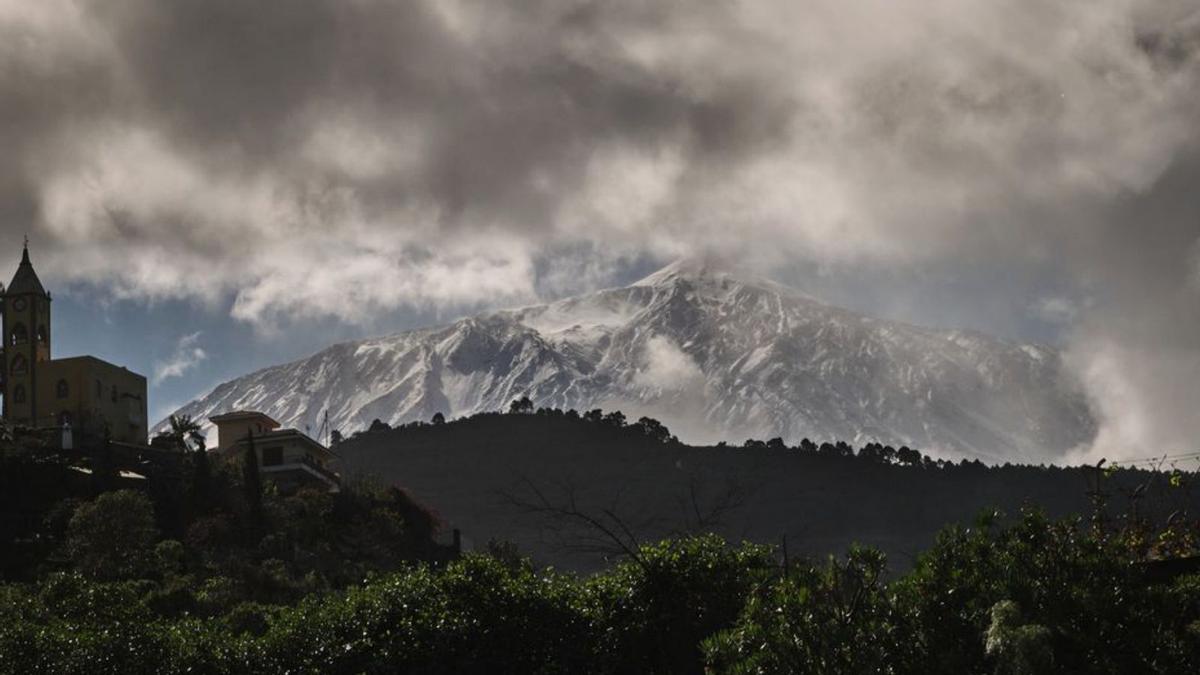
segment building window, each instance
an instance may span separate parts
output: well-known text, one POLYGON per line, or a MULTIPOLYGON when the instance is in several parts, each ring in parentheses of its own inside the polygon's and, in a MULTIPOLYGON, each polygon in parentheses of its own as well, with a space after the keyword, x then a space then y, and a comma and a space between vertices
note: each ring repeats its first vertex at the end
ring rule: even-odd
POLYGON ((16 385, 13 390, 12 394, 14 403, 22 404, 26 402, 26 391, 24 385, 16 385))
POLYGON ((267 447, 262 450, 262 462, 263 466, 275 466, 283 463, 283 458, 282 447, 275 446, 273 447, 267 447))
POLYGON ((56 386, 56 394, 58 399, 65 399, 69 397, 69 385, 65 379, 60 379, 56 386))
POLYGON ((102 398, 103 394, 103 385, 98 378, 95 382, 95 396, 97 401, 102 398))
POLYGON ((28 360, 23 356, 18 354, 13 359, 11 363, 11 368, 10 372, 14 375, 22 375, 28 373, 28 360))
POLYGON ((115 403, 118 401, 118 390, 115 384, 111 388, 111 401, 115 403))
POLYGON ((28 342, 28 332, 25 326, 21 323, 17 323, 12 329, 10 339, 10 344, 15 345, 22 344, 28 342))
POLYGON ((38 327, 36 334, 36 339, 38 343, 43 343, 47 342, 47 335, 46 330, 44 325, 38 327))

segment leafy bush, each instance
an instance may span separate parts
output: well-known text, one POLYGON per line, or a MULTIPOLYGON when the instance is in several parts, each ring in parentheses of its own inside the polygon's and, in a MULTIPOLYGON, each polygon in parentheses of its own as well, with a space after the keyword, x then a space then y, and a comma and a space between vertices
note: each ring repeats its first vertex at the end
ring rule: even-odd
POLYGON ((76 569, 96 578, 107 579, 132 578, 146 574, 154 568, 153 551, 158 535, 153 506, 149 499, 140 493, 128 489, 99 495, 94 501, 81 504, 76 510, 68 526, 67 548, 76 569))
POLYGON ((922 661, 909 623, 882 580, 885 567, 883 556, 869 549, 853 549, 843 562, 831 559, 824 566, 800 565, 751 596, 736 627, 713 636, 705 644, 709 665, 716 672, 745 673, 810 673, 819 674, 921 672, 915 665, 922 661))
POLYGON ((587 582, 589 612, 596 627, 595 661, 590 669, 594 672, 633 672, 678 673, 700 672, 702 662, 701 641, 735 622, 752 590, 776 568, 770 548, 748 544, 733 549, 714 534, 687 539, 670 540, 641 548, 635 561, 625 562, 587 582))
POLYGON ((853 551, 844 563, 831 563, 823 568, 801 567, 752 596, 737 626, 706 641, 708 664, 715 672, 758 673, 1113 673, 1188 673, 1200 669, 1200 576, 1183 577, 1168 585, 1153 583, 1145 577, 1145 565, 1132 554, 1127 538, 1082 525, 1078 519, 1050 522, 1036 512, 1026 512, 1010 527, 1000 527, 997 516, 983 517, 975 528, 948 528, 908 575, 886 585, 879 581, 882 562, 872 551, 853 551))
POLYGON ((200 583, 187 576, 166 575, 160 580, 101 581, 78 573, 52 573, 36 585, 0 585, 0 673, 60 672, 599 673, 1143 673, 1191 673, 1200 668, 1200 576, 1182 576, 1168 583, 1150 583, 1124 542, 1071 521, 1050 522, 1031 512, 1006 528, 987 518, 977 528, 947 530, 909 575, 887 582, 880 553, 854 548, 844 559, 779 567, 771 550, 755 545, 730 546, 713 536, 667 541, 641 548, 632 559, 587 579, 545 571, 505 558, 472 554, 438 569, 422 563, 372 578, 345 591, 312 591, 295 606, 238 602, 237 581, 219 576, 200 583), (194 583, 196 607, 164 613, 160 605, 174 593, 188 593, 194 583))
POLYGON ((296 670, 306 672, 406 672, 509 673, 576 672, 586 670, 587 625, 580 609, 580 588, 568 577, 536 573, 530 568, 515 569, 489 557, 469 556, 436 573, 426 566, 382 578, 340 596, 310 599, 291 610, 282 612, 262 640, 261 660, 255 666, 265 671, 296 670))

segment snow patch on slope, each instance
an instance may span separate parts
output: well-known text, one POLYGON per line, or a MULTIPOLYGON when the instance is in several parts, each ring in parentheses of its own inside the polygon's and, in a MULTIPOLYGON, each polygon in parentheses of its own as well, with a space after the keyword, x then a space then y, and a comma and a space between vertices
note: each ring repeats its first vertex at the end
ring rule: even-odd
POLYGON ((1083 396, 1063 378, 1059 353, 1045 346, 1016 344, 965 331, 941 331, 868 317, 825 304, 777 283, 737 276, 702 261, 671 265, 634 284, 546 304, 484 314, 441 326, 331 347, 306 359, 260 371, 222 385, 178 411, 200 418, 239 407, 264 410, 289 426, 317 428, 326 409, 333 426, 347 433, 367 426, 375 417, 393 424, 428 418, 437 411, 452 417, 505 408, 511 400, 528 394, 537 405, 569 408, 620 407, 633 419, 646 413, 660 418, 685 440, 738 440, 747 436, 908 444, 936 453, 1004 461, 1044 461, 1091 439, 1096 429, 1083 396))

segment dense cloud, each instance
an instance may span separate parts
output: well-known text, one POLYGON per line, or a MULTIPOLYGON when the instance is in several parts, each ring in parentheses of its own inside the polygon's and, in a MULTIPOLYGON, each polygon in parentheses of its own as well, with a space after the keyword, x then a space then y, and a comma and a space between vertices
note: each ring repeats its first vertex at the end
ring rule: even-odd
POLYGON ((1069 356, 1106 422, 1096 453, 1185 449, 1200 434, 1200 211, 1194 193, 1200 173, 1200 13, 1193 0, 1102 0, 1050 3, 1035 0, 781 1, 329 0, 324 2, 0 0, 0 244, 13 245, 26 230, 38 240, 47 273, 101 284, 129 297, 229 301, 234 318, 262 324, 317 315, 351 322, 398 307, 503 303, 604 283, 620 260, 718 251, 767 269, 802 260, 833 267, 991 266, 1061 275, 1069 281, 1031 309, 1068 324, 1069 356))

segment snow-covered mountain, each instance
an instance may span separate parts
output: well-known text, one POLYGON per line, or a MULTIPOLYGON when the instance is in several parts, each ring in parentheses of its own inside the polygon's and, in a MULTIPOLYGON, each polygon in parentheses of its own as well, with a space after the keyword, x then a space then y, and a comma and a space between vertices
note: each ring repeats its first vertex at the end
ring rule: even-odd
POLYGON ((541 305, 478 315, 441 326, 333 346, 304 360, 268 368, 223 384, 178 411, 200 419, 235 408, 264 410, 287 426, 317 429, 327 409, 331 426, 346 433, 367 427, 376 418, 393 424, 428 418, 440 411, 450 417, 504 409, 514 399, 527 394, 539 407, 622 409, 632 420, 644 414, 659 418, 684 440, 697 442, 780 436, 792 443, 802 438, 906 444, 936 453, 1006 461, 1044 460, 1091 439, 1096 429, 1083 396, 1063 376, 1058 352, 1045 346, 1011 343, 973 332, 937 330, 873 318, 828 305, 774 282, 741 278, 696 262, 676 263, 632 285, 541 305))

